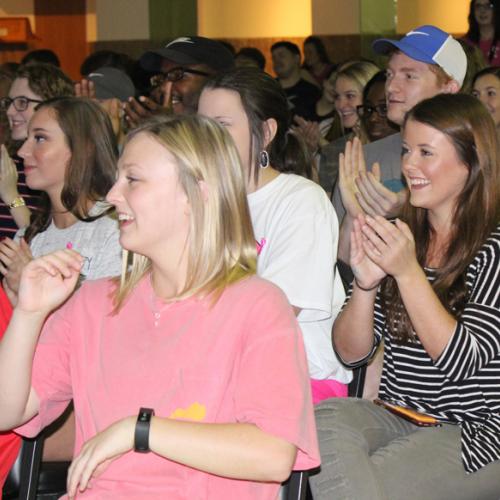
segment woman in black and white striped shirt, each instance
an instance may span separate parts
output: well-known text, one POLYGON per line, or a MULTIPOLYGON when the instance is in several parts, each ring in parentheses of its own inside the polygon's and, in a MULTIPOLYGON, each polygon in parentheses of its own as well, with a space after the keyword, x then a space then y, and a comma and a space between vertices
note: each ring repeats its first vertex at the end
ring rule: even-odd
MULTIPOLYGON (((417 104, 407 115, 403 131, 402 169, 411 194, 402 217, 393 223, 382 218, 358 217, 351 235, 351 264, 355 277, 351 292, 332 330, 335 350, 349 367, 364 364, 383 338, 385 343, 384 364, 379 395, 381 401, 419 412, 417 419, 438 424, 424 428, 365 400, 328 400, 317 408, 317 419, 322 457, 322 473, 312 479, 314 499, 464 499, 499 499, 500 488, 500 174, 495 127, 486 109, 470 96, 443 94, 417 104)), ((355 169, 360 157, 359 144, 346 152, 342 168, 347 173, 355 169)))

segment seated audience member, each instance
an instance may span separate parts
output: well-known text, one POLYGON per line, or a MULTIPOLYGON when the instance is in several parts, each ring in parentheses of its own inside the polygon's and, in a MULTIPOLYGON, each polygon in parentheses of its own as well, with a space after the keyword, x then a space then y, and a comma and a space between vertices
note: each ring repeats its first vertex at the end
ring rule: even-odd
POLYGON ((471 0, 470 5, 468 18, 469 28, 464 38, 470 43, 479 48, 483 54, 486 62, 489 66, 500 66, 500 4, 499 0, 471 0))
POLYGON ((242 47, 235 56, 235 67, 255 67, 263 71, 265 70, 266 62, 265 56, 263 54, 259 49, 252 47, 242 47))
POLYGON ((374 63, 366 61, 358 61, 335 73, 333 80, 335 110, 338 114, 343 132, 343 136, 330 143, 323 146, 320 152, 319 176, 320 184, 330 196, 338 176, 338 156, 345 148, 346 141, 359 136, 363 143, 367 142, 366 135, 362 128, 357 109, 363 102, 363 91, 366 84, 380 70, 374 63))
MULTIPOLYGON (((0 498, 2 498, 2 489, 10 470, 18 455, 21 445, 21 440, 19 436, 13 432, 6 431, 8 432, 0 432, 0 498)), ((0 339, 3 337, 12 313, 12 307, 3 289, 0 286, 0 339)))
MULTIPOLYGON (((108 216, 108 207, 102 202, 116 175, 116 145, 109 120, 98 104, 86 99, 67 97, 47 101, 41 104, 31 119, 27 138, 19 153, 25 163, 27 186, 41 192, 42 202, 40 211, 35 214, 30 225, 24 230, 19 231, 16 240, 4 239, 0 244, 0 271, 4 276, 3 285, 12 303, 16 305, 19 288, 20 274, 32 259, 41 256, 58 249, 73 248, 85 258, 80 280, 118 275, 121 270, 121 248, 118 241, 118 224, 116 219, 108 216)), ((66 422, 45 440, 44 456, 48 461, 70 458, 74 440, 74 421, 72 413, 66 422)))
POLYGON ((276 499, 280 485, 294 468, 305 469, 318 466, 317 442, 303 344, 294 314, 283 293, 275 286, 255 276, 256 251, 244 188, 244 174, 239 165, 238 152, 226 131, 214 122, 196 115, 158 119, 137 129, 128 139, 119 164, 119 177, 106 198, 115 206, 120 218, 120 242, 133 256, 121 279, 86 282, 68 301, 85 261, 80 254, 68 248, 33 261, 23 270, 18 303, 0 348, 0 429, 21 425, 16 431, 24 435, 35 435, 61 413, 72 398, 78 421, 74 459, 68 477, 68 498, 184 498, 187 494, 194 498, 276 499))
POLYGON ((130 98, 135 97, 136 91, 132 79, 123 71, 117 68, 111 67, 102 67, 90 73, 80 82, 75 84, 75 90, 77 95, 96 99, 107 113, 111 121, 119 149, 121 148, 125 140, 125 128, 123 106, 130 98))
POLYGON ((41 192, 42 199, 41 208, 27 228, 19 230, 15 240, 6 239, 0 243, 0 271, 4 276, 4 289, 15 306, 21 270, 34 258, 67 247, 76 249, 86 260, 81 272, 82 278, 92 279, 119 274, 121 269, 121 248, 118 241, 118 224, 116 218, 110 216, 110 207, 103 200, 114 181, 116 170, 116 145, 108 117, 98 104, 83 98, 68 97, 53 99, 40 104, 30 121, 27 138, 19 152, 24 161, 27 186, 41 192))
POLYGON ((95 98, 100 101, 103 101, 111 99, 118 99, 119 101, 126 102, 130 97, 134 97, 135 93, 135 87, 130 77, 123 71, 119 69, 111 67, 101 67, 86 76, 87 81, 93 82, 95 98))
POLYGON ((360 116, 362 128, 366 134, 368 143, 382 139, 397 132, 399 128, 387 119, 387 105, 385 93, 386 71, 379 71, 367 83, 363 91, 363 104, 357 107, 358 116, 360 116))
MULTIPOLYGON (((359 215, 355 220, 351 237, 350 262, 355 278, 349 297, 333 328, 333 344, 338 354, 349 367, 359 365, 372 354, 381 340, 385 342, 382 378, 379 392, 380 406, 362 399, 333 399, 319 404, 316 413, 322 461, 321 473, 311 478, 314 499, 470 500, 498 499, 500 467, 500 278, 500 181, 496 132, 492 119, 480 103, 469 95, 442 94, 418 103, 408 114, 403 125, 402 170, 409 188, 409 197, 399 218, 392 223, 380 216, 359 215)), ((354 168, 358 158, 347 148, 344 162, 354 168)))
POLYGON ((474 77, 472 85, 472 95, 480 100, 484 104, 491 115, 495 124, 497 130, 497 134, 500 138, 500 68, 496 67, 488 67, 477 73, 474 77))
POLYGON ((331 73, 335 69, 335 65, 330 60, 323 42, 318 36, 310 36, 305 39, 303 47, 304 59, 303 67, 315 78, 319 85, 322 85, 324 81, 331 73))
POLYGON ((338 228, 338 222, 331 204, 322 189, 315 183, 303 177, 304 173, 311 169, 302 141, 288 131, 291 117, 287 106, 286 97, 276 80, 265 73, 247 68, 239 69, 217 76, 208 81, 200 97, 199 113, 215 119, 228 130, 237 145, 244 168, 251 217, 258 251, 257 272, 261 277, 270 280, 282 289, 293 307, 303 333, 309 367, 314 403, 327 397, 347 395, 347 384, 351 379, 351 373, 340 365, 331 347, 331 327, 345 297, 343 286, 335 270, 338 228))
POLYGON ((22 65, 34 63, 41 63, 50 64, 60 68, 60 62, 58 57, 56 53, 49 49, 37 49, 29 52, 22 58, 21 63, 22 65))
POLYGON ((157 102, 150 98, 141 95, 138 100, 131 98, 125 106, 126 119, 131 127, 137 126, 142 120, 163 109, 178 114, 189 114, 196 113, 200 92, 207 78, 221 71, 228 70, 234 66, 234 58, 231 52, 220 42, 204 37, 193 36, 177 38, 160 49, 149 51, 142 55, 140 62, 142 68, 156 75, 152 79, 153 93, 156 97, 157 102))
POLYGON ((9 149, 12 159, 3 152, 1 162, 2 174, 0 178, 0 237, 13 237, 18 228, 26 227, 30 221, 30 210, 36 209, 39 205, 39 193, 32 190, 26 185, 23 162, 16 153, 18 149, 27 136, 28 132, 28 124, 35 111, 36 106, 45 100, 60 96, 69 96, 74 95, 74 88, 72 80, 54 65, 40 63, 33 63, 18 67, 8 93, 0 102, 0 106, 5 110, 9 122, 11 143, 9 149))
MULTIPOLYGON (((373 47, 376 52, 389 55, 386 86, 387 116, 390 121, 399 126, 403 123, 405 115, 414 105, 426 98, 442 93, 455 93, 459 91, 466 73, 467 63, 466 56, 460 44, 447 33, 434 26, 420 26, 410 32, 400 40, 379 39, 374 42, 373 47)), ((368 171, 365 167, 365 162, 360 162, 361 171, 355 172, 342 183, 340 177, 333 195, 333 203, 341 224, 339 247, 339 259, 349 262, 349 243, 353 220, 360 214, 391 216, 397 215, 407 196, 407 191, 402 182, 401 169, 401 135, 398 133, 368 144, 363 148, 368 171)))
POLYGON ((315 108, 315 116, 309 121, 297 116, 294 119, 293 130, 302 135, 310 151, 315 154, 318 152, 319 148, 323 147, 344 135, 344 130, 340 121, 340 117, 335 108, 335 90, 334 86, 336 78, 337 72, 346 68, 350 65, 360 61, 357 60, 350 60, 340 65, 336 70, 332 70, 330 74, 323 80, 321 97, 316 101, 315 108))
POLYGON ((303 79, 301 75, 301 56, 299 48, 294 43, 287 41, 281 41, 272 45, 271 50, 273 69, 277 76, 278 80, 286 95, 292 114, 302 117, 308 120, 313 119, 316 101, 320 98, 321 92, 317 86, 303 79))

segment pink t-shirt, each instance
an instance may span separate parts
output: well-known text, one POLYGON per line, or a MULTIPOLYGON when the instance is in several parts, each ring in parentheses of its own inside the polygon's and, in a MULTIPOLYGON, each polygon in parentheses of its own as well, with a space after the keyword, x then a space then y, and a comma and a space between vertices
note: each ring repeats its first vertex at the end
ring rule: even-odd
MULTIPOLYGON (((75 453, 79 452, 84 442, 120 418, 137 414, 139 407, 154 407, 157 416, 219 423, 242 422, 253 423, 266 432, 296 444, 298 451, 295 469, 310 469, 320 464, 306 361, 301 335, 292 310, 282 292, 275 286, 257 277, 246 279, 228 288, 211 309, 209 299, 191 298, 165 305, 154 297, 150 281, 147 276, 137 286, 118 315, 109 315, 112 308, 110 293, 114 286, 108 279, 88 282, 59 310, 49 318, 44 328, 35 354, 32 383, 40 402, 40 414, 16 431, 31 437, 60 415, 70 399, 74 400, 76 423, 75 453)), ((279 485, 222 478, 181 465, 151 453, 141 454, 132 451, 115 460, 80 498, 119 499, 185 499, 228 498, 255 500, 276 498, 279 485)))

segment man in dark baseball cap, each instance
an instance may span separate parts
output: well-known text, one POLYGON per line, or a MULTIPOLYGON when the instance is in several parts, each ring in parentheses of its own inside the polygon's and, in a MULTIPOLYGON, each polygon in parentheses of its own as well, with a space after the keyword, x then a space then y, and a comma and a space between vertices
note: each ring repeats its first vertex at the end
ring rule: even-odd
MULTIPOLYGON (((232 68, 234 64, 234 58, 230 51, 218 41, 198 36, 180 37, 172 41, 162 48, 146 52, 140 59, 140 65, 146 70, 156 74, 152 79, 153 93, 164 108, 171 108, 175 114, 188 113, 196 113, 200 92, 207 78, 219 72, 232 68)), ((143 117, 148 114, 148 110, 155 111, 158 106, 150 99, 140 96, 141 105, 131 98, 125 109, 131 123, 139 121, 143 117)))

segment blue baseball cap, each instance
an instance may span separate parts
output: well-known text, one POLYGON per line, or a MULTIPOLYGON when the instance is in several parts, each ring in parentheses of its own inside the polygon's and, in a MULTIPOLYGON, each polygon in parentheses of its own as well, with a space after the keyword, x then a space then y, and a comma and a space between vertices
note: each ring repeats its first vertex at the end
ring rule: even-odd
POLYGON ((460 43, 447 33, 437 27, 430 25, 423 25, 407 33, 401 40, 381 39, 375 40, 372 45, 374 51, 380 54, 385 54, 395 48, 399 50, 411 58, 425 63, 438 65, 452 78, 462 85, 467 71, 467 57, 460 43))

